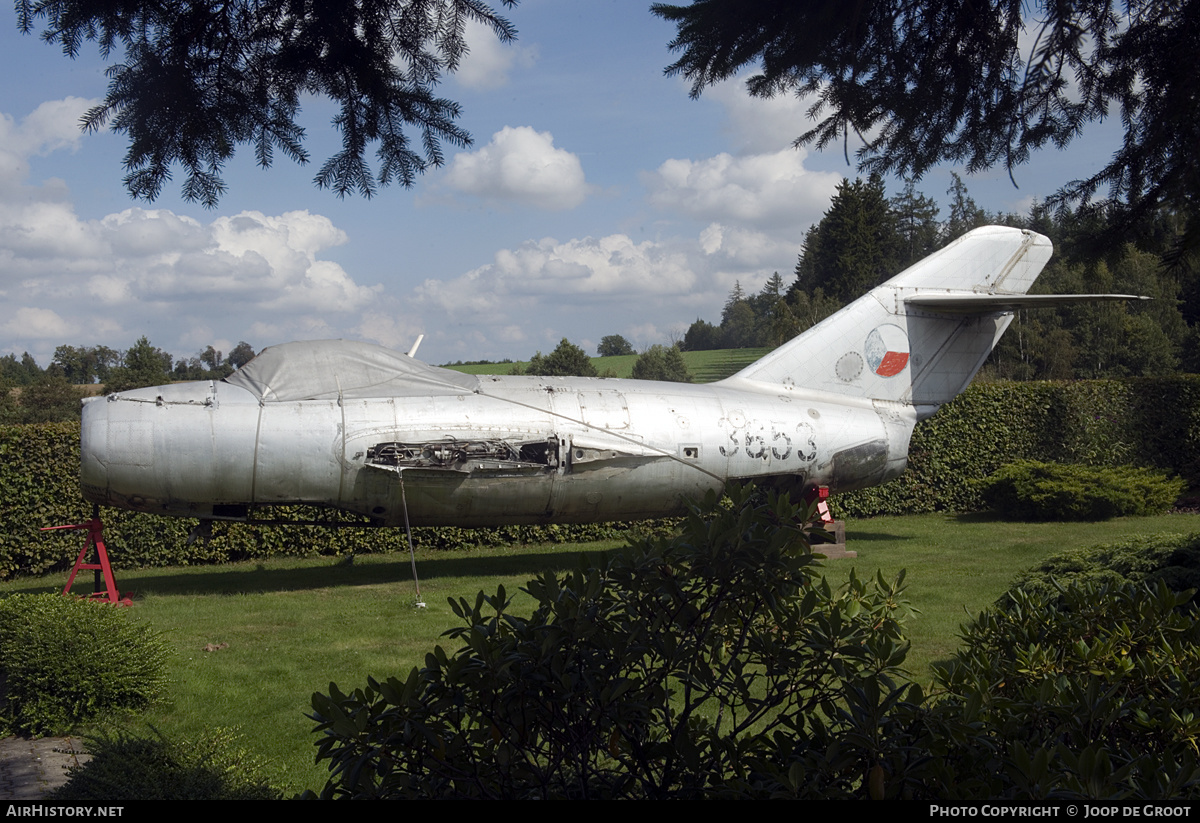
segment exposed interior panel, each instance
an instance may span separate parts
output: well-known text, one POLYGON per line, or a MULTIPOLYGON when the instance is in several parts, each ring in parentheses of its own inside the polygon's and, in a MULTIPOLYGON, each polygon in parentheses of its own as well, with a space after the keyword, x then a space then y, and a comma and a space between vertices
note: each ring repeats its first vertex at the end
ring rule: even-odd
POLYGON ((557 468, 559 464, 559 442, 554 438, 514 443, 502 440, 460 440, 447 438, 442 440, 410 443, 398 442, 379 443, 369 448, 366 455, 366 462, 372 465, 411 468, 438 469, 468 472, 482 469, 557 468))

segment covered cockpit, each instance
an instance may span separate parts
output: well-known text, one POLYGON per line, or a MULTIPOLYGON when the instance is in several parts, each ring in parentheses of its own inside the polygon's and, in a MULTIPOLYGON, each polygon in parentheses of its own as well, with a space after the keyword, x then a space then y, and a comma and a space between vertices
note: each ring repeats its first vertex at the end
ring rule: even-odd
POLYGON ((293 342, 270 347, 223 381, 248 391, 264 403, 276 402, 387 397, 405 397, 466 394, 475 392, 479 385, 478 377, 428 365, 402 353, 369 343, 341 340, 293 342))

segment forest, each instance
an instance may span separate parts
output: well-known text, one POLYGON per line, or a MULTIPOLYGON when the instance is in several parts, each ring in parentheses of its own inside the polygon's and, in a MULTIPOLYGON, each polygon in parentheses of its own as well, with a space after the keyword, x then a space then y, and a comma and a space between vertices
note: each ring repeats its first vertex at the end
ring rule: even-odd
POLYGON ((972 229, 993 224, 1027 228, 1050 237, 1056 253, 1033 288, 1034 293, 1124 293, 1149 296, 1151 301, 1020 311, 982 372, 983 379, 1039 380, 1157 376, 1197 370, 1196 339, 1200 308, 1200 290, 1194 257, 1176 251, 1183 222, 1165 210, 1130 242, 1110 242, 1109 216, 1101 209, 1052 210, 1036 203, 1027 215, 988 213, 976 205, 961 178, 955 175, 946 196, 950 213, 943 218, 937 203, 910 184, 889 198, 881 177, 843 181, 822 220, 808 230, 790 283, 776 272, 757 294, 748 294, 738 282, 731 290, 718 323, 696 318, 680 343, 684 351, 779 345, 822 320, 855 298, 972 229))

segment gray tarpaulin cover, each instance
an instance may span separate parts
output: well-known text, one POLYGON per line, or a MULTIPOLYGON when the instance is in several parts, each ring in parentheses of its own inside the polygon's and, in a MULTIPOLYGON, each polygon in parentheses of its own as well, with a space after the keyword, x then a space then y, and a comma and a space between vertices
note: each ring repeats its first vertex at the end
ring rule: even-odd
POLYGON ((277 402, 347 398, 364 398, 404 396, 453 395, 474 392, 479 383, 478 377, 427 365, 401 353, 377 345, 355 341, 325 340, 296 342, 269 347, 224 381, 246 389, 264 402, 277 402))

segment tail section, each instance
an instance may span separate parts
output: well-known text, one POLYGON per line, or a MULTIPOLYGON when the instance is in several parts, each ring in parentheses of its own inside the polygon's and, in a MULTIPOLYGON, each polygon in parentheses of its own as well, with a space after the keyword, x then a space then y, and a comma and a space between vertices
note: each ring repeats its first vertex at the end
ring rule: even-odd
POLYGON ((821 391, 844 396, 916 405, 919 414, 927 415, 962 391, 969 383, 1011 321, 1014 308, 1067 301, 1071 298, 1033 297, 1025 295, 1054 251, 1049 240, 1036 232, 993 226, 977 229, 917 263, 729 379, 731 383, 748 381, 821 391))

